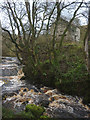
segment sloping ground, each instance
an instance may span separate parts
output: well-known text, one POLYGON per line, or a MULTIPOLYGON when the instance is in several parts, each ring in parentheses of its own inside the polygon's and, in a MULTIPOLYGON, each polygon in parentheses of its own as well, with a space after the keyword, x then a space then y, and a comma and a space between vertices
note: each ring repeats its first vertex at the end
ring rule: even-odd
MULTIPOLYGON (((90 110, 88 106, 83 104, 81 98, 75 97, 70 96, 61 94, 57 89, 53 89, 48 87, 43 87, 39 89, 38 89, 35 87, 30 87, 33 85, 30 85, 24 84, 23 88, 21 88, 22 86, 21 81, 18 82, 18 79, 22 76, 22 72, 20 72, 20 69, 16 69, 18 70, 17 73, 18 73, 17 76, 15 71, 15 76, 9 76, 9 79, 7 75, 8 81, 10 81, 10 77, 11 78, 12 82, 8 84, 8 88, 7 90, 3 88, 5 92, 4 91, 3 98, 3 107, 11 109, 14 113, 18 113, 24 110, 25 110, 25 106, 28 104, 34 104, 38 106, 39 105, 44 106, 46 113, 44 113, 50 117, 55 118, 89 118, 89 114, 90 110), (15 78, 13 79, 12 79, 13 77, 15 78)), ((6 64, 7 62, 6 67, 7 69, 7 65, 8 65, 8 69, 12 67, 13 63, 15 64, 16 60, 15 59, 15 62, 13 58, 4 58, 3 61, 3 67, 5 67, 5 62, 6 64)), ((14 68, 13 71, 14 73, 14 68)), ((18 67, 17 65, 16 67, 18 67)), ((6 75, 6 73, 4 74, 6 75)), ((7 84, 6 85, 7 87, 7 84)))
MULTIPOLYGON (((23 88, 21 88, 21 83, 20 78, 18 83, 18 77, 20 77, 21 71, 17 77, 15 72, 15 79, 12 79, 11 86, 12 86, 12 89, 11 89, 10 84, 8 84, 8 88, 10 88, 9 90, 11 90, 11 93, 9 95, 6 91, 6 93, 3 97, 3 106, 4 106, 10 109, 14 110, 14 112, 19 112, 23 110, 27 104, 31 104, 32 103, 37 105, 41 105, 45 107, 46 111, 46 114, 51 117, 62 118, 89 118, 89 114, 90 110, 88 106, 83 104, 81 99, 77 97, 74 97, 61 94, 57 89, 53 89, 46 87, 40 88, 40 90, 34 87, 32 90, 31 85, 27 88, 24 88, 28 85, 23 86, 23 88), (15 89, 17 93, 14 93, 13 90, 13 84, 15 84, 15 89)), ((12 58, 10 61, 8 58, 8 69, 10 68, 9 66, 11 65, 13 67, 11 63, 13 63, 12 60, 13 62, 12 58)), ((11 76, 9 76, 8 82, 9 81, 11 80, 9 79, 13 77, 11 76)), ((70 62, 70 69, 72 65, 70 62)), ((73 57, 72 61, 74 59, 73 57)), ((12 73, 12 71, 11 74, 8 75, 11 75, 12 73)), ((7 74, 5 73, 4 73, 5 75, 7 74)), ((76 61, 78 60, 77 58, 76 61)), ((5 67, 4 64, 3 66, 5 67)), ((6 73, 8 74, 8 72, 6 73)), ((72 51, 71 52, 72 54, 72 51)), ((15 64, 15 61, 14 62, 15 64)), ((18 74, 18 71, 17 72, 18 74)), ((75 74, 76 76, 76 73, 75 74)), ((63 89, 63 86, 62 87, 63 89)))
POLYGON ((81 26, 80 29, 80 39, 83 43, 84 45, 84 41, 82 40, 84 40, 87 29, 87 25, 83 26, 81 26))
POLYGON ((11 51, 15 51, 15 45, 12 43, 8 33, 6 32, 2 32, 2 56, 15 56, 15 52, 13 52, 11 51))

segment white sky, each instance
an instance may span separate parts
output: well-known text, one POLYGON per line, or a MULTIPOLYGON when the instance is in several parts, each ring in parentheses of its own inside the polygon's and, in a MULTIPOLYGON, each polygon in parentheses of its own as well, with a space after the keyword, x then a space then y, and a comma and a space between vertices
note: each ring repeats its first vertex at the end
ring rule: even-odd
MULTIPOLYGON (((82 0, 65 0, 66 2, 70 1, 68 2, 75 2, 73 1, 81 2, 82 0)), ((15 1, 21 2, 25 1, 23 0, 9 0, 7 1, 13 2, 11 1, 17 2, 15 1)), ((52 2, 57 0, 40 0, 40 2, 45 1, 52 2)), ((6 1, 6 0, 0 0, 0 3, 6 1)), ((86 2, 90 2, 90 0, 84 0, 86 2)), ((30 0, 28 1, 32 1, 34 0, 30 0)), ((26 1, 28 0, 24 0, 26 1)), ((62 0, 58 0, 60 1, 62 0)))
MULTIPOLYGON (((69 19, 70 19, 71 16, 72 18, 72 14, 67 12, 68 11, 65 11, 61 14, 64 16, 69 19)), ((80 17, 81 25, 83 25, 87 24, 87 22, 85 18, 83 16, 81 19, 80 17)), ((65 0, 66 4, 68 2, 75 2, 73 1, 81 2, 83 0, 65 0)), ((11 2, 13 1, 16 2, 16 1, 21 2, 25 1, 23 0, 7 0, 11 2)), ((45 1, 52 2, 53 1, 57 1, 55 0, 40 0, 40 2, 45 1)), ((5 1, 6 3, 6 0, 0 0, 0 4, 1 3, 5 1)), ((84 2, 90 2, 90 0, 84 0, 84 2)), ((0 20, 2 20, 2 15, 0 13, 0 20)), ((32 2, 34 0, 28 0, 31 1, 32 2)), ((61 0, 59 0, 59 1, 60 1, 61 0)), ((26 1, 27 1, 27 0, 26 0, 26 1)))

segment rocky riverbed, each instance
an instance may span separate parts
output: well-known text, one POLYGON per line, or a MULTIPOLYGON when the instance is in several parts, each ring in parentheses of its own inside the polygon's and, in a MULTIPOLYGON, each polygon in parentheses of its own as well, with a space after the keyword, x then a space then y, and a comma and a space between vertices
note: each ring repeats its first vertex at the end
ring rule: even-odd
POLYGON ((24 80, 21 81, 20 78, 25 74, 23 74, 21 66, 18 65, 18 62, 16 58, 6 58, 6 57, 2 59, 2 67, 0 67, 1 70, 2 68, 2 73, 3 71, 1 78, 0 78, 3 85, 2 86, 2 90, 3 102, 2 102, 4 107, 12 109, 15 113, 19 112, 25 109, 25 106, 28 104, 33 104, 45 106, 44 107, 46 111, 46 113, 44 113, 50 117, 55 118, 89 118, 90 116, 90 108, 82 103, 82 99, 76 96, 75 97, 68 95, 61 94, 57 89, 53 89, 45 86, 39 89, 36 87, 30 84, 26 83, 26 81, 24 80))

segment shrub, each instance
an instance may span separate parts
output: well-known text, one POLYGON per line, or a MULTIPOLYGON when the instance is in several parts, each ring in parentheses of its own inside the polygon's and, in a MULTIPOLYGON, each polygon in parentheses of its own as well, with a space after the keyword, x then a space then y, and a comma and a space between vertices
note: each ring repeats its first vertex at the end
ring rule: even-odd
POLYGON ((73 65, 73 68, 70 69, 66 72, 68 73, 63 73, 62 77, 63 75, 63 83, 65 79, 65 82, 72 82, 83 81, 84 79, 87 75, 86 66, 85 65, 81 63, 76 63, 78 64, 74 67, 73 65))

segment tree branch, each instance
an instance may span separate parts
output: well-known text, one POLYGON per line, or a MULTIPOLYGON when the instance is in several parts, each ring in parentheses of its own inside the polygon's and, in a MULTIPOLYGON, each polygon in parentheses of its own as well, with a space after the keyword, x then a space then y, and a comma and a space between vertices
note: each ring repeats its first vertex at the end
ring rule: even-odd
POLYGON ((75 11, 72 18, 68 24, 62 35, 61 40, 60 38, 59 50, 62 45, 62 43, 64 39, 66 33, 71 24, 75 17, 79 9, 83 3, 84 2, 81 2, 77 9, 75 11))
POLYGON ((7 30, 4 28, 1 29, 5 31, 9 34, 11 40, 15 45, 17 49, 21 52, 23 51, 19 48, 19 46, 12 37, 11 33, 7 30))

